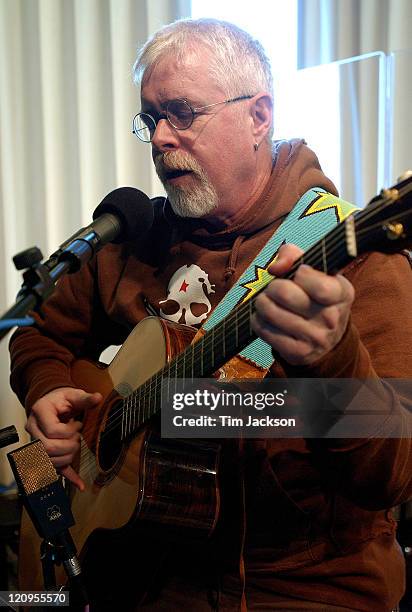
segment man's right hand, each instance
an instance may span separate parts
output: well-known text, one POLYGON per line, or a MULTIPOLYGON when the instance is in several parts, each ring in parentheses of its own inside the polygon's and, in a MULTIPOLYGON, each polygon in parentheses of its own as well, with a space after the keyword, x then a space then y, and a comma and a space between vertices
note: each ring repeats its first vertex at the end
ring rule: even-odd
POLYGON ((80 490, 84 490, 85 486, 83 481, 71 465, 76 454, 80 448, 80 431, 82 427, 82 422, 76 419, 84 410, 98 405, 103 399, 100 393, 88 393, 80 389, 68 387, 60 387, 48 393, 35 402, 27 421, 26 429, 33 437, 41 440, 54 465, 62 475, 70 480, 80 490))

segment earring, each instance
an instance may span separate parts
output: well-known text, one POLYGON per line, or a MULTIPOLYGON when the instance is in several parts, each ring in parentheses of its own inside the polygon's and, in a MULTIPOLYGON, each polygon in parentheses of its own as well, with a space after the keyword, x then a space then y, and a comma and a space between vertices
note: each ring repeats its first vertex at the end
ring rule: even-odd
POLYGON ((257 151, 259 147, 259 145, 260 144, 256 143, 254 145, 254 150, 257 151))

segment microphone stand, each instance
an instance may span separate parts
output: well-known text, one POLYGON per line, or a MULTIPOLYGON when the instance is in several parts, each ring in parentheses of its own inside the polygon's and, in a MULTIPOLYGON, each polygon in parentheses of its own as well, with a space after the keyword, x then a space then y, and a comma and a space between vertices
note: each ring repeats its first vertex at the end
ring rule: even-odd
POLYGON ((44 587, 46 591, 55 592, 61 592, 64 585, 57 586, 55 568, 55 566, 63 564, 68 578, 68 592, 70 595, 70 607, 73 611, 77 609, 82 610, 89 604, 89 599, 81 577, 81 568, 75 556, 75 547, 70 535, 61 534, 51 541, 44 538, 41 543, 40 550, 40 557, 42 566, 43 580, 44 587), (68 547, 72 550, 73 557, 69 558, 67 553, 68 547))
POLYGON ((0 429, 0 449, 19 441, 19 436, 15 426, 13 425, 0 429))
MULTIPOLYGON (((37 247, 30 248, 13 257, 13 262, 18 270, 25 269, 23 276, 24 281, 17 297, 15 304, 4 313, 0 319, 5 324, 0 327, 0 342, 7 334, 10 327, 14 327, 31 310, 39 310, 46 299, 54 292, 56 281, 66 273, 73 273, 80 269, 81 265, 90 259, 94 252, 94 246, 98 243, 99 237, 91 231, 85 235, 75 239, 69 246, 65 243, 45 262, 41 263, 43 256, 41 252, 37 247)), ((60 534, 54 542, 43 538, 40 548, 40 556, 45 590, 57 592, 55 566, 62 563, 64 567, 69 580, 69 591, 73 599, 70 605, 72 610, 83 610, 88 609, 88 597, 81 579, 81 569, 76 557, 76 549, 70 536, 66 537, 60 534), (66 550, 71 550, 72 555, 68 557, 66 550)), ((14 432, 7 428, 1 431, 7 444, 15 441, 14 432)))
POLYGON ((75 240, 65 248, 60 247, 46 262, 40 263, 43 256, 40 250, 36 247, 30 248, 14 256, 13 260, 18 270, 27 268, 23 274, 24 282, 18 294, 15 304, 0 317, 0 323, 5 322, 5 327, 0 326, 0 341, 7 335, 9 328, 17 324, 15 320, 24 316, 31 310, 39 310, 44 302, 54 291, 56 281, 66 273, 76 272, 84 262, 89 260, 94 251, 94 246, 98 244, 98 238, 91 230, 89 234, 75 240), (6 325, 9 320, 11 325, 6 325))

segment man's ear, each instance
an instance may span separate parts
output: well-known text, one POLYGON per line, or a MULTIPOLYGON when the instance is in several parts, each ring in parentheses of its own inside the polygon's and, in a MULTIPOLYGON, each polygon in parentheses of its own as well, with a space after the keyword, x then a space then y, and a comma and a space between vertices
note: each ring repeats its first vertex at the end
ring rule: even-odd
POLYGON ((256 143, 260 145, 271 128, 273 120, 273 108, 272 97, 268 94, 263 93, 256 95, 250 108, 253 122, 253 135, 256 143))

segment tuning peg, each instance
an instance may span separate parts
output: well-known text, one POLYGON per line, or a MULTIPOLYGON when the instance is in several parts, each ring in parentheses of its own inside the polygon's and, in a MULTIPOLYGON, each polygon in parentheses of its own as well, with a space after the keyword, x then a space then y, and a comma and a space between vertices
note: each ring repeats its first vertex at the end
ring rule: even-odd
POLYGON ((400 182, 406 179, 411 177, 412 175, 412 169, 411 169, 404 171, 400 176, 399 178, 398 176, 397 182, 400 182))

